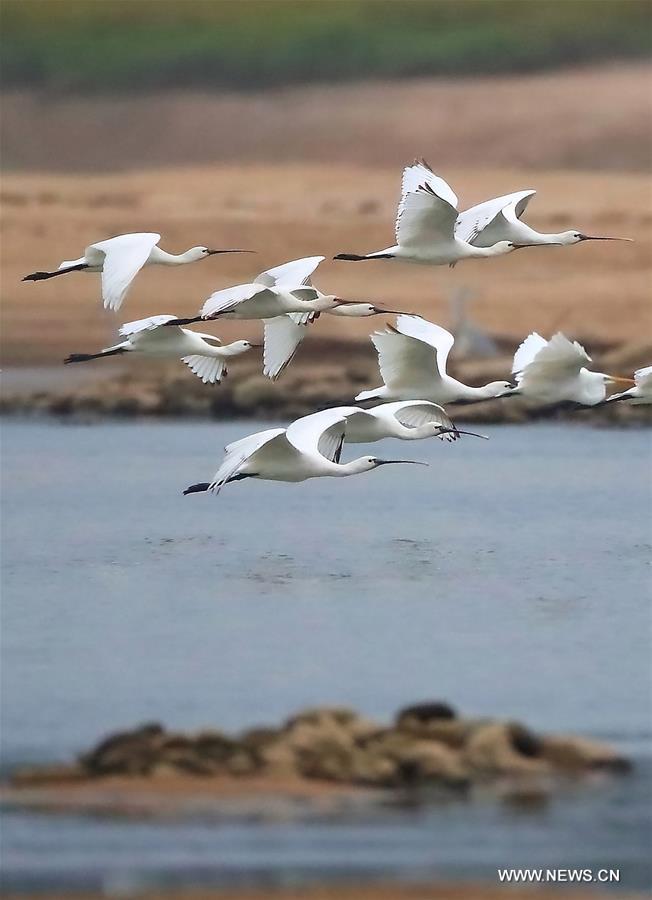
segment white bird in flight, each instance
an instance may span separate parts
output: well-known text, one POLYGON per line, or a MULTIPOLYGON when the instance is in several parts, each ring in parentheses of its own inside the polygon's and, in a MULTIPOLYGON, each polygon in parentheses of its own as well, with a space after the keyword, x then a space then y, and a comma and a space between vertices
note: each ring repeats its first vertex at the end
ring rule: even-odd
POLYGON ((531 334, 521 343, 514 356, 512 371, 516 378, 517 386, 511 394, 521 396, 530 404, 547 407, 570 404, 575 405, 594 406, 606 400, 609 386, 620 384, 630 386, 634 385, 634 381, 588 370, 585 364, 592 362, 583 346, 576 341, 571 341, 559 331, 548 341, 536 332, 531 334))
POLYGON ((631 241, 628 238, 593 236, 574 230, 569 230, 558 233, 540 233, 521 221, 529 202, 535 194, 536 190, 523 190, 485 201, 460 213, 455 224, 455 236, 475 247, 488 248, 502 241, 509 241, 521 245, 570 245, 585 241, 631 241))
POLYGON ((485 435, 459 430, 442 407, 427 400, 409 400, 381 404, 369 409, 360 408, 355 412, 348 412, 345 436, 345 443, 366 443, 388 438, 396 438, 402 440, 419 440, 433 437, 454 442, 461 434, 487 439, 485 435))
POLYGON ((101 273, 102 296, 104 307, 113 310, 119 309, 134 278, 144 266, 153 265, 177 266, 201 260, 217 254, 250 252, 254 251, 235 249, 213 250, 203 246, 194 247, 178 255, 168 253, 157 246, 162 236, 156 233, 133 233, 122 235, 89 245, 80 259, 63 261, 54 272, 38 271, 24 277, 22 281, 39 281, 78 271, 101 273))
POLYGON ((324 257, 316 256, 292 261, 261 273, 252 283, 238 285, 215 292, 206 300, 197 316, 175 320, 171 324, 183 325, 220 318, 245 320, 273 318, 288 313, 308 313, 321 312, 339 305, 357 302, 343 300, 333 295, 325 295, 311 284, 310 277, 324 257))
POLYGON ((628 404, 635 405, 645 405, 652 404, 652 365, 635 371, 634 376, 634 386, 620 393, 616 393, 609 397, 607 402, 622 401, 628 401, 628 404))
POLYGON ((371 338, 378 354, 380 372, 384 383, 383 387, 361 392, 356 396, 355 401, 375 399, 392 400, 426 399, 438 404, 459 403, 471 403, 507 395, 513 391, 513 385, 507 381, 494 381, 482 387, 468 386, 449 376, 446 371, 447 358, 454 343, 454 337, 443 328, 417 316, 399 315, 396 322, 396 327, 388 326, 385 331, 372 333, 371 338))
POLYGON ((479 259, 500 256, 526 245, 508 240, 502 240, 489 247, 474 246, 457 236, 455 228, 459 216, 457 197, 445 180, 436 175, 425 161, 421 160, 404 169, 402 184, 402 196, 399 204, 395 228, 396 245, 364 255, 341 253, 333 258, 340 260, 396 259, 414 263, 430 265, 452 265, 466 259, 479 259))
POLYGON ((64 361, 66 364, 82 362, 132 352, 156 358, 180 358, 204 383, 217 384, 227 373, 227 361, 259 345, 242 339, 224 346, 218 337, 179 327, 171 328, 165 326, 176 317, 169 315, 159 315, 125 324, 119 330, 119 334, 126 339, 95 354, 72 354, 64 361))
POLYGON ((339 463, 345 435, 347 415, 359 409, 352 407, 340 407, 319 412, 297 419, 286 428, 274 428, 253 434, 226 446, 226 455, 212 481, 190 485, 183 494, 209 491, 217 495, 224 484, 246 478, 291 482, 298 482, 317 477, 343 477, 363 473, 387 464, 427 464, 409 460, 385 460, 372 456, 364 456, 345 463, 339 463))

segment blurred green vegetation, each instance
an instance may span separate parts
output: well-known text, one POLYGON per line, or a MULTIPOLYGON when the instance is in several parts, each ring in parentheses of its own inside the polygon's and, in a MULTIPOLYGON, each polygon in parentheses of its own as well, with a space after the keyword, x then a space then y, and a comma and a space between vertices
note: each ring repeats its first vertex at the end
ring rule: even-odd
POLYGON ((650 51, 652 3, 648 0, 1 0, 2 48, 0 72, 4 85, 29 84, 76 90, 136 90, 174 86, 252 88, 301 82, 439 74, 465 75, 530 70, 587 61, 642 56, 650 51))

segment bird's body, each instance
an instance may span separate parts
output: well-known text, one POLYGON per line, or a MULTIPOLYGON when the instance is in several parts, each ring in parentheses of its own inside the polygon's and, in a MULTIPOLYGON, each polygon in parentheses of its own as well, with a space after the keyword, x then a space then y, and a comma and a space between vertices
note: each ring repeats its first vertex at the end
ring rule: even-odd
POLYGON ((213 335, 195 332, 189 329, 178 327, 171 328, 166 325, 176 317, 169 315, 160 315, 125 324, 118 331, 125 340, 96 354, 73 354, 66 359, 66 363, 81 362, 126 353, 135 353, 154 358, 180 358, 205 383, 218 383, 227 372, 227 360, 248 351, 255 345, 247 341, 237 341, 227 345, 222 345, 220 339, 213 335))
POLYGON ((512 370, 518 384, 512 394, 520 397, 533 406, 550 407, 565 404, 575 404, 585 406, 595 406, 607 399, 609 386, 620 383, 632 385, 633 381, 589 370, 585 364, 592 362, 585 349, 576 341, 571 341, 559 332, 548 341, 536 333, 530 334, 517 349, 513 363, 512 370))
POLYGON ((177 266, 201 260, 216 254, 236 252, 250 252, 242 250, 211 250, 202 246, 194 247, 178 255, 168 253, 157 246, 161 238, 159 233, 134 233, 122 235, 92 244, 87 247, 83 256, 76 260, 63 261, 55 272, 36 272, 23 278, 23 282, 44 280, 76 271, 82 271, 102 274, 102 295, 104 307, 114 310, 119 309, 133 280, 143 267, 151 265, 177 266))
POLYGON ((446 181, 435 174, 425 161, 416 161, 413 165, 406 168, 403 174, 401 199, 399 204, 395 228, 396 245, 364 255, 346 253, 337 255, 335 259, 352 260, 393 259, 423 265, 453 265, 462 260, 490 258, 503 255, 513 251, 519 246, 508 240, 497 241, 492 247, 473 246, 456 234, 455 226, 458 219, 458 199, 446 181))
POLYGON ((424 399, 440 405, 451 403, 472 403, 505 395, 512 391, 512 386, 506 381, 490 383, 482 387, 471 387, 449 376, 446 371, 446 362, 454 341, 453 336, 446 330, 417 316, 401 315, 397 318, 396 328, 388 327, 385 331, 372 334, 371 339, 378 353, 380 371, 384 382, 380 388, 362 392, 355 397, 357 401, 374 399, 391 400, 407 400, 424 399))
POLYGON ((286 428, 276 428, 257 433, 230 444, 225 448, 226 455, 212 481, 190 486, 184 493, 211 492, 217 494, 225 483, 249 477, 275 481, 298 482, 317 477, 345 477, 366 472, 386 463, 409 463, 414 461, 402 460, 380 460, 375 457, 364 456, 347 463, 339 463, 345 435, 347 416, 359 411, 354 407, 340 407, 319 412, 298 419, 286 428))
POLYGON ((460 213, 455 224, 455 234, 461 240, 479 248, 489 248, 502 241, 509 241, 518 245, 538 246, 545 245, 559 245, 566 246, 589 240, 630 240, 625 238, 590 236, 576 230, 568 230, 557 233, 541 233, 520 220, 536 191, 530 189, 516 192, 483 202, 460 213))
POLYGON ((621 401, 626 401, 631 405, 645 405, 652 404, 652 365, 638 370, 634 372, 634 386, 622 392, 614 394, 608 398, 608 402, 621 401))

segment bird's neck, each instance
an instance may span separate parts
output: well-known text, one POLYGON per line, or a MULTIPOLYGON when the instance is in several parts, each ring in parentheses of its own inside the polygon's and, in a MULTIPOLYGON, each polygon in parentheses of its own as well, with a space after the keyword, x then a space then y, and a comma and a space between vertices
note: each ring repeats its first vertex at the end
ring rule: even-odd
POLYGON ((160 264, 172 266, 181 265, 194 261, 194 257, 190 256, 190 250, 180 254, 172 254, 158 248, 157 247, 156 262, 160 264))

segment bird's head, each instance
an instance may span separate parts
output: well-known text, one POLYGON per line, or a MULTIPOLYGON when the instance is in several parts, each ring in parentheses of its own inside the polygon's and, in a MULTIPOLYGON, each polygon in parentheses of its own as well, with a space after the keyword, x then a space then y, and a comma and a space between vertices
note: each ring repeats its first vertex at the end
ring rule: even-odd
POLYGON ((210 250, 210 249, 204 246, 198 246, 190 248, 185 255, 192 261, 198 261, 216 253, 217 251, 210 250))
POLYGON ((343 302, 340 300, 340 304, 336 309, 338 315, 354 317, 366 317, 385 314, 388 315, 398 315, 403 314, 403 311, 389 309, 370 303, 350 301, 343 302))
POLYGON ((496 398, 508 395, 514 391, 515 385, 508 381, 494 381, 486 385, 484 389, 487 397, 492 398, 496 398))
POLYGON ((556 242, 565 245, 570 245, 585 241, 620 241, 631 242, 632 239, 627 238, 600 236, 591 236, 575 230, 571 230, 562 233, 556 236, 556 242))
POLYGON ((410 464, 426 466, 429 464, 428 463, 411 460, 391 460, 381 459, 374 456, 363 456, 358 461, 361 467, 361 471, 365 471, 377 468, 384 465, 395 464, 410 464))
POLYGON ((213 255, 228 253, 240 253, 253 252, 253 251, 237 249, 213 249, 203 246, 197 246, 189 249, 185 255, 189 261, 198 261, 209 257, 213 255))
POLYGON ((233 343, 231 347, 234 352, 239 354, 244 353, 252 349, 261 347, 263 344, 245 340, 239 340, 233 343))

